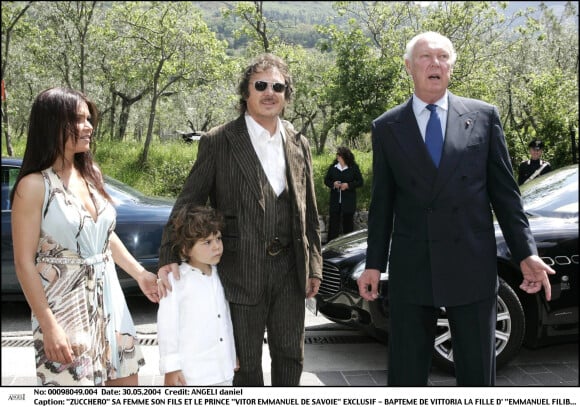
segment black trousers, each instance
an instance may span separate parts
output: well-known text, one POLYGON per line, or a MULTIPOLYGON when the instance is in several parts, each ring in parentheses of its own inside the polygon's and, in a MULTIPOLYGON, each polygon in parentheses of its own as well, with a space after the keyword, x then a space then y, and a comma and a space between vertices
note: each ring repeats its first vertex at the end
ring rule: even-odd
POLYGON ((337 237, 341 234, 346 234, 352 232, 354 229, 354 213, 331 212, 329 215, 329 219, 328 236, 327 241, 330 241, 337 237))
MULTIPOLYGON (((388 386, 427 386, 436 335, 436 324, 440 308, 396 302, 389 302, 390 321, 388 348, 388 386)), ((446 307, 452 338, 453 354, 457 384, 459 386, 491 386, 495 384, 495 334, 497 307, 497 296, 474 303, 460 306, 446 307)))

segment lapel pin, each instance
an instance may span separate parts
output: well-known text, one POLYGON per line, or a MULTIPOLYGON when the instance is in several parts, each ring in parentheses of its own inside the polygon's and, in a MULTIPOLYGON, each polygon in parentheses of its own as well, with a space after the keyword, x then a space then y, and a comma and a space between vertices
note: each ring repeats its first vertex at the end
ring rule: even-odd
POLYGON ((469 118, 465 123, 465 129, 467 129, 471 126, 472 122, 471 118, 470 120, 469 118))

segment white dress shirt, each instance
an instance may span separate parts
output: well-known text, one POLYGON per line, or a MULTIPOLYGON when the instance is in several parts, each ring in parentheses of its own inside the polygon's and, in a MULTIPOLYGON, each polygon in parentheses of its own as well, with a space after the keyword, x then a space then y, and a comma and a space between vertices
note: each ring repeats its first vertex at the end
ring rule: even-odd
MULTIPOLYGON (((425 140, 426 130, 427 124, 430 117, 431 112, 427 108, 428 103, 426 103, 420 99, 414 94, 412 103, 413 109, 423 140, 425 140)), ((445 140, 445 134, 447 118, 448 106, 448 96, 446 92, 443 98, 439 99, 435 104, 437 105, 437 112, 440 118, 442 129, 443 140, 445 140)))
POLYGON ((272 135, 264 128, 255 121, 250 115, 246 114, 245 119, 252 144, 257 155, 262 165, 262 167, 276 195, 279 196, 284 190, 286 186, 286 167, 284 149, 284 144, 285 136, 280 119, 278 119, 277 127, 275 133, 272 135))
MULTIPOLYGON (((340 172, 344 171, 349 168, 348 165, 344 164, 346 165, 343 167, 341 165, 338 161, 335 165, 335 169, 336 167, 340 172)), ((339 194, 339 203, 342 203, 342 190, 340 189, 338 190, 339 194)))
POLYGON ((160 356, 159 367, 161 374, 181 370, 188 385, 212 385, 232 380, 236 363, 236 355, 230 311, 216 267, 212 266, 212 274, 208 276, 186 263, 181 263, 179 269, 181 277, 176 281, 170 272, 169 279, 172 289, 160 302, 157 316, 158 338, 160 356))

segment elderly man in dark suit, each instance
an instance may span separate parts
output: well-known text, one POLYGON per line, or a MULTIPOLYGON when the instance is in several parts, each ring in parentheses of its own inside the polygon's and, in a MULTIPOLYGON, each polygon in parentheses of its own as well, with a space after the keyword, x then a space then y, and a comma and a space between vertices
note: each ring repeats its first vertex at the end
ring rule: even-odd
POLYGON ((422 386, 427 384, 434 342, 439 307, 446 307, 452 335, 457 384, 461 386, 485 386, 495 384, 495 344, 496 306, 498 281, 492 207, 514 258, 520 264, 523 275, 522 289, 531 294, 544 288, 546 299, 550 299, 551 289, 547 275, 555 272, 537 256, 537 249, 523 210, 518 187, 515 181, 497 109, 485 102, 455 96, 447 90, 456 55, 451 40, 437 33, 427 32, 414 37, 408 44, 404 58, 406 67, 414 82, 414 94, 407 102, 384 113, 372 122, 373 164, 373 182, 369 218, 366 269, 358 281, 360 294, 367 300, 376 299, 380 274, 389 263, 389 355, 388 384, 396 386, 422 386))
MULTIPOLYGON (((317 294, 322 276, 321 243, 310 150, 307 139, 280 117, 292 94, 292 80, 286 64, 273 54, 263 54, 244 71, 239 87, 241 115, 236 119, 212 130, 200 139, 197 159, 175 204, 173 212, 186 203, 210 204, 224 215, 227 224, 222 232, 224 252, 218 268, 231 311, 239 368, 234 377, 234 386, 259 386, 264 385, 262 367, 262 348, 266 329, 271 360, 271 382, 273 386, 299 386, 303 363, 305 300, 317 294)), ((162 295, 168 287, 167 272, 177 273, 176 266, 180 259, 172 244, 172 231, 169 223, 165 229, 160 252, 160 290, 162 295)))

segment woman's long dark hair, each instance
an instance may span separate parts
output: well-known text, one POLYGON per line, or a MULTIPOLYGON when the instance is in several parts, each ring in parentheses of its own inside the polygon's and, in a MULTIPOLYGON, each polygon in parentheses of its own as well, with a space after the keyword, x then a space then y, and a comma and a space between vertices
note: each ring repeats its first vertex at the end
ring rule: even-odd
MULTIPOLYGON (((98 119, 98 111, 95 104, 82 93, 73 89, 58 87, 54 87, 42 91, 35 99, 32 105, 28 123, 27 141, 21 168, 10 196, 12 202, 18 184, 23 177, 29 174, 39 172, 52 166, 59 158, 64 160, 65 143, 72 137, 76 142, 80 136, 77 130, 79 104, 83 102, 87 104, 93 126, 96 127, 98 119)), ((102 195, 111 201, 111 198, 104 189, 104 183, 93 160, 91 151, 74 154, 74 166, 87 181, 93 184, 102 195)))

